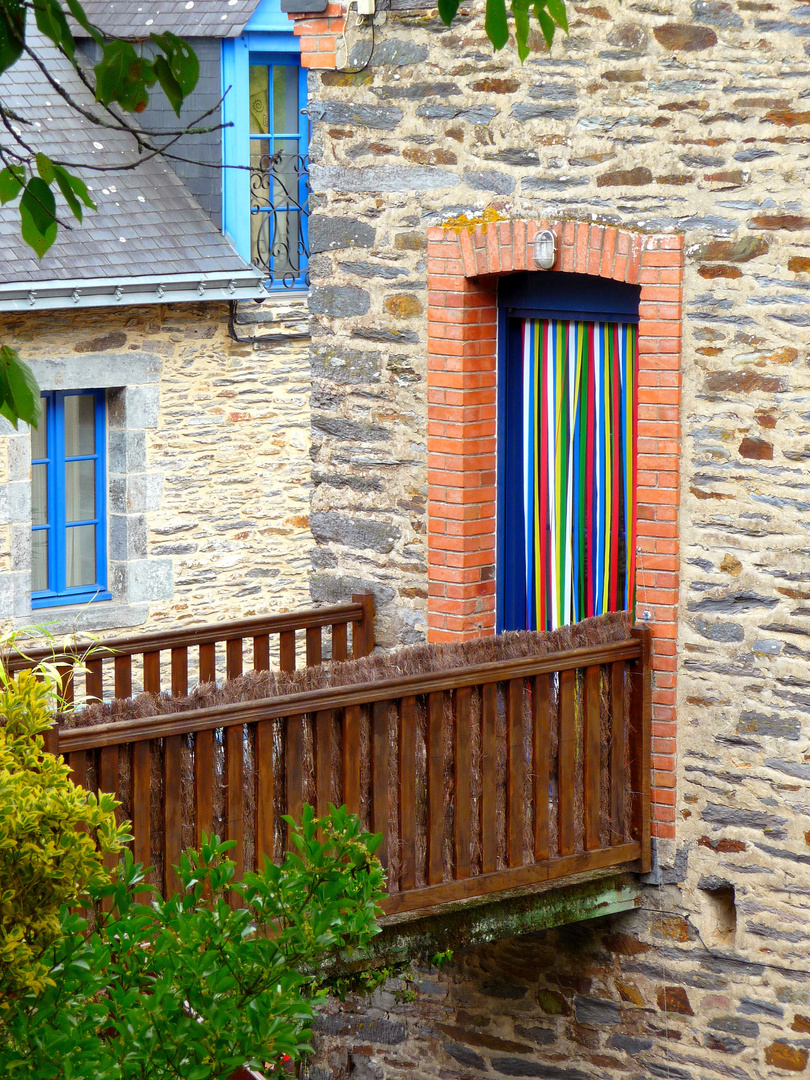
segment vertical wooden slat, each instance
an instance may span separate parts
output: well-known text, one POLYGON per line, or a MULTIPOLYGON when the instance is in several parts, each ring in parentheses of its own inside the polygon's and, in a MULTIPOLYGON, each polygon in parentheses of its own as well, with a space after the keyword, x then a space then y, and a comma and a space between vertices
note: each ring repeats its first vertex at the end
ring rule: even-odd
POLYGON ((373 596, 369 594, 353 594, 352 602, 362 604, 363 611, 360 622, 355 622, 352 627, 353 647, 353 657, 356 659, 363 656, 370 655, 374 650, 374 629, 373 625, 375 610, 373 596))
MULTIPOLYGON (((303 716, 290 716, 285 721, 286 747, 286 806, 287 812, 296 822, 300 824, 303 801, 303 753, 304 741, 303 716)), ((289 835, 288 828, 288 839, 289 849, 293 850, 289 835)))
POLYGON ((204 832, 209 838, 213 830, 214 745, 214 734, 212 730, 204 730, 196 733, 194 747, 194 784, 195 842, 199 850, 204 832))
POLYGON ((217 681, 216 668, 216 647, 215 643, 207 643, 199 646, 199 679, 200 683, 213 683, 217 681))
POLYGON ((650 820, 651 802, 651 678, 650 671, 651 649, 651 635, 649 626, 642 624, 631 629, 631 635, 638 640, 641 646, 641 657, 631 665, 631 694, 630 721, 631 725, 630 740, 630 777, 633 795, 633 836, 641 842, 642 852, 639 862, 639 872, 649 873, 651 863, 651 824, 650 820))
POLYGON ((521 865, 523 861, 523 846, 525 799, 524 788, 525 763, 523 741, 523 679, 511 679, 506 686, 507 754, 507 826, 506 830, 507 850, 507 866, 512 867, 521 865))
POLYGON ((254 636, 253 641, 253 666, 255 671, 266 671, 270 669, 270 658, 269 635, 264 635, 254 636))
POLYGON ((443 721, 444 711, 444 694, 440 692, 428 694, 427 704, 427 884, 436 884, 442 881, 443 873, 444 796, 445 792, 444 771, 443 721))
POLYGON ((347 623, 337 623, 332 625, 331 629, 332 633, 332 659, 336 661, 342 661, 348 659, 347 632, 347 623))
POLYGON ((85 661, 86 672, 85 677, 86 697, 98 701, 103 700, 104 693, 103 688, 103 668, 101 659, 89 659, 85 661))
POLYGON ((87 751, 76 751, 65 756, 66 762, 70 770, 70 778, 76 785, 87 788, 87 751))
POLYGON ((316 666, 322 664, 322 646, 321 627, 311 627, 306 629, 306 662, 307 666, 316 666))
POLYGON ((548 675, 540 675, 533 678, 532 695, 533 821, 533 849, 535 862, 541 862, 549 859, 549 791, 550 769, 550 712, 549 679, 548 675))
POLYGON ((600 821, 600 716, 601 707, 600 696, 601 673, 599 666, 591 665, 585 669, 583 696, 583 787, 584 845, 586 850, 593 850, 599 847, 600 821))
POLYGON ((263 720, 256 723, 255 742, 256 810, 256 869, 261 869, 263 865, 263 857, 267 856, 272 862, 274 855, 274 799, 275 781, 273 756, 274 736, 272 720, 263 720))
POLYGON ((627 778, 626 773, 626 741, 624 673, 625 665, 623 661, 616 661, 610 665, 611 736, 610 765, 611 844, 622 843, 625 837, 625 799, 627 778))
POLYGON ((242 674, 243 668, 243 644, 241 638, 228 640, 226 643, 226 678, 233 679, 242 674))
POLYGON ((117 655, 114 660, 114 694, 116 698, 122 699, 130 697, 132 693, 132 662, 131 655, 117 655))
POLYGON ((481 873, 495 872, 497 864, 497 818, 496 814, 497 792, 497 746, 496 737, 497 715, 497 683, 487 683, 482 688, 481 749, 481 822, 482 852, 481 873))
POLYGON ((102 747, 99 752, 99 790, 118 796, 119 790, 119 749, 117 745, 102 747))
MULTIPOLYGON (((119 786, 119 749, 117 745, 102 747, 99 752, 99 791, 109 793, 118 796, 119 786)), ((118 854, 110 852, 105 855, 104 864, 111 871, 116 865, 119 858, 118 854)), ((109 912, 112 907, 112 897, 105 897, 102 902, 103 910, 109 912)), ((116 815, 120 820, 120 808, 116 815)))
POLYGON ((143 677, 144 691, 156 694, 160 693, 160 651, 151 651, 143 653, 143 677))
POLYGON ((55 722, 47 730, 43 732, 43 742, 45 752, 49 753, 56 757, 59 753, 59 730, 58 726, 55 722))
POLYGON ((575 720, 576 674, 574 669, 560 672, 560 681, 558 721, 558 852, 560 856, 572 854, 574 849, 574 792, 576 741, 575 720))
POLYGON ((400 700, 399 707, 399 740, 400 820, 399 825, 401 852, 400 891, 413 889, 415 885, 416 837, 415 800, 416 754, 416 718, 414 697, 407 697, 400 700))
POLYGON ((235 863, 235 879, 240 881, 244 873, 244 819, 243 815, 244 799, 244 729, 242 725, 234 725, 225 729, 226 811, 227 839, 235 841, 235 846, 228 855, 235 863))
POLYGON ((454 875, 456 879, 466 878, 470 876, 471 841, 471 773, 472 769, 470 737, 471 688, 465 686, 454 693, 453 710, 454 726, 454 875))
POLYGON ((143 740, 133 744, 132 753, 132 829, 134 841, 133 846, 134 860, 143 864, 144 870, 148 869, 151 865, 151 745, 149 740, 143 740))
POLYGON ((376 853, 383 867, 387 869, 388 865, 387 837, 388 829, 389 750, 389 713, 390 703, 386 701, 378 701, 373 703, 371 725, 371 820, 370 825, 372 833, 382 833, 383 839, 376 853))
POLYGON ((165 893, 166 898, 179 891, 180 884, 173 867, 179 864, 182 847, 182 830, 181 770, 182 736, 174 735, 163 740, 164 775, 163 824, 164 829, 163 858, 165 893))
POLYGON ((321 818, 327 814, 329 805, 332 801, 332 767, 333 745, 333 714, 331 710, 321 710, 316 713, 314 727, 314 744, 316 799, 316 815, 321 818))
POLYGON ((171 649, 171 690, 173 696, 185 696, 188 691, 188 649, 185 647, 177 647, 171 649))
POLYGON ((286 672, 291 672, 295 670, 295 631, 284 631, 279 634, 280 642, 280 670, 286 672))
POLYGON ((346 706, 343 711, 342 752, 343 784, 343 800, 350 813, 359 814, 360 810, 360 775, 361 771, 360 752, 360 725, 361 715, 359 706, 346 706))

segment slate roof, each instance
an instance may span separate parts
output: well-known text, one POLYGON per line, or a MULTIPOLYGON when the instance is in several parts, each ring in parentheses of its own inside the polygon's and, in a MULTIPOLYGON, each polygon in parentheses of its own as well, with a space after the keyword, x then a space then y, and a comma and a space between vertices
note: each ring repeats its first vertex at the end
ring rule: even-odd
MULTIPOLYGON (((17 204, 0 208, 0 283, 177 275, 241 272, 249 269, 166 162, 156 157, 126 172, 114 167, 136 160, 133 139, 124 133, 96 127, 68 106, 46 82, 30 58, 24 57, 0 77, 0 96, 6 106, 32 121, 24 130, 24 138, 37 150, 78 166, 75 170, 87 183, 98 209, 85 211, 84 222, 69 230, 60 227, 56 242, 40 262, 21 238, 17 204), (92 173, 90 165, 112 167, 116 171, 92 173)), ((61 85, 87 108, 93 108, 92 100, 70 65, 53 49, 29 35, 29 41, 61 85)), ((71 212, 57 195, 57 211, 61 221, 74 222, 71 212)), ((8 146, 10 138, 4 131, 1 141, 8 146)))
MULTIPOLYGON (((151 33, 171 31, 182 37, 235 37, 241 33, 260 0, 85 0, 83 7, 90 21, 105 33, 112 36, 131 37, 147 36, 151 33)), ((77 30, 77 37, 85 32, 77 30)))

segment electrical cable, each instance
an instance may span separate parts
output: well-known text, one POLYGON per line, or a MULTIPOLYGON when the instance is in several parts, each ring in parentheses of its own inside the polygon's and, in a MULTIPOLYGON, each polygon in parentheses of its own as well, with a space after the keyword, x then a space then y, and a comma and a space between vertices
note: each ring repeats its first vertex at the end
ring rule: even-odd
MULTIPOLYGON (((342 73, 351 74, 360 73, 368 68, 373 57, 376 46, 376 36, 374 19, 374 15, 369 16, 371 29, 371 46, 367 57, 365 61, 361 66, 354 68, 342 68, 336 69, 342 73)), ((357 7, 357 0, 349 0, 341 36, 347 61, 349 57, 349 46, 346 37, 346 30, 349 18, 349 14, 353 5, 357 7)), ((360 16, 358 12, 356 25, 363 25, 361 20, 366 17, 360 16)))

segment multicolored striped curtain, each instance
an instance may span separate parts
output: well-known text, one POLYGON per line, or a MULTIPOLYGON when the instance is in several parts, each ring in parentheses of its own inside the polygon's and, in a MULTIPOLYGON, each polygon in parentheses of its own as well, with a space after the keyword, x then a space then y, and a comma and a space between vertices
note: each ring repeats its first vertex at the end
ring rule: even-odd
POLYGON ((635 385, 636 328, 633 324, 523 319, 523 460, 526 569, 527 627, 548 630, 611 610, 633 610, 635 599, 635 454, 637 415, 635 385))

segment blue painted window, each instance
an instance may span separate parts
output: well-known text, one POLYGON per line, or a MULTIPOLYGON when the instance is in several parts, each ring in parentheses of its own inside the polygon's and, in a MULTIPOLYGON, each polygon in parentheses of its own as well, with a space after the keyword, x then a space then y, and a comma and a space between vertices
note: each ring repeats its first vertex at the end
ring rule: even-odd
POLYGON ((32 607, 37 608, 112 598, 107 590, 106 513, 106 428, 104 391, 52 391, 43 394, 43 417, 38 429, 32 432, 32 607))
POLYGON ((263 269, 270 289, 308 288, 308 237, 309 187, 308 166, 309 124, 306 112, 306 71, 301 68, 297 39, 289 32, 245 32, 240 38, 223 42, 224 121, 234 125, 224 130, 224 228, 244 259, 263 269))

